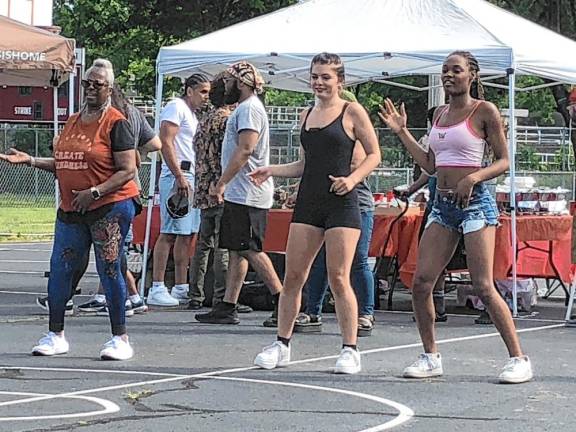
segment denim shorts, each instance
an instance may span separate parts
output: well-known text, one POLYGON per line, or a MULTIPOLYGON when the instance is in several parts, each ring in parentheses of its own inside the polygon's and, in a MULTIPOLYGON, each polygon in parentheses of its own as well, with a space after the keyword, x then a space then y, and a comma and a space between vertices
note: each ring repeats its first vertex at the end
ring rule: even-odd
MULTIPOLYGON (((191 235, 199 231, 200 221, 200 209, 191 208, 187 216, 179 219, 175 219, 171 217, 166 208, 166 202, 170 194, 175 182, 175 177, 171 174, 166 175, 162 175, 159 180, 160 202, 161 225, 160 232, 164 234, 187 235, 191 235)), ((190 184, 192 192, 194 189, 194 174, 186 172, 184 174, 190 184)))
POLYGON ((443 195, 437 192, 435 198, 432 210, 426 223, 426 227, 433 223, 437 223, 442 226, 451 230, 466 234, 480 230, 486 226, 498 226, 498 212, 495 201, 485 184, 481 183, 474 186, 468 206, 464 209, 457 207, 455 203, 450 195, 443 195))

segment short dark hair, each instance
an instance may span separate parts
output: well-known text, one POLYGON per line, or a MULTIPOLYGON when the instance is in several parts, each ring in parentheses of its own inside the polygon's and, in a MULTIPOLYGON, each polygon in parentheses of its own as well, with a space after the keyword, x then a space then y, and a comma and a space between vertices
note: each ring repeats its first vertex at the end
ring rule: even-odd
POLYGON ((201 84, 210 82, 209 78, 205 75, 200 73, 195 73, 186 78, 184 85, 184 95, 188 94, 187 93, 187 89, 189 88, 193 88, 201 84))
POLYGON ((336 73, 339 80, 343 82, 345 81, 345 70, 344 65, 339 55, 332 53, 323 52, 314 56, 311 62, 310 73, 312 72, 312 68, 315 64, 332 65, 332 64, 336 66, 336 73))

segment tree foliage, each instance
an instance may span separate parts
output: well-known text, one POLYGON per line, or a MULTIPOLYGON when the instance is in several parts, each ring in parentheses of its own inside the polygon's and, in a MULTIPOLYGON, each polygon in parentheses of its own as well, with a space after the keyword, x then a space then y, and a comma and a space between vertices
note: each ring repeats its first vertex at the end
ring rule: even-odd
POLYGON ((216 1, 190 0, 54 0, 54 24, 61 26, 63 34, 76 39, 78 46, 86 48, 88 65, 96 57, 107 57, 114 64, 119 82, 126 87, 133 87, 143 96, 153 96, 155 83, 155 60, 160 47, 175 44, 278 9, 293 4, 297 0, 220 0, 216 1))
MULTIPOLYGON (((88 62, 97 57, 106 57, 112 60, 120 83, 126 87, 132 87, 144 96, 153 96, 155 83, 154 76, 155 59, 161 46, 175 44, 293 4, 298 0, 220 0, 216 1, 196 0, 54 0, 55 23, 62 27, 64 35, 77 39, 78 45, 87 48, 88 62)), ((571 38, 576 39, 576 0, 489 0, 494 4, 571 38)), ((374 120, 378 123, 375 111, 385 97, 405 102, 409 114, 410 127, 426 127, 427 96, 425 92, 416 92, 376 83, 365 83, 353 89, 359 100, 371 113, 374 120)), ((528 109, 531 116, 536 118, 539 124, 548 124, 551 120, 551 113, 556 110, 564 115, 567 121, 566 98, 568 89, 565 85, 517 94, 517 107, 528 109)), ((307 95, 269 89, 266 96, 267 103, 274 105, 304 105, 311 97, 307 95)), ((506 92, 498 89, 487 88, 487 98, 503 108, 508 105, 506 92)), ((419 86, 426 85, 426 77, 403 77, 396 81, 419 86)), ((546 81, 533 77, 519 77, 518 86, 535 85, 546 81)), ((177 88, 181 85, 176 81, 168 90, 177 88)))

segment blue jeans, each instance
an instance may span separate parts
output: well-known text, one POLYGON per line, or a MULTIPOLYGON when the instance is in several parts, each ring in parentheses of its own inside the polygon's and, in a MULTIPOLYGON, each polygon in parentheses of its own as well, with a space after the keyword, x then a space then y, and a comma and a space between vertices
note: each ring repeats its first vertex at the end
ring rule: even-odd
MULTIPOLYGON (((373 315, 374 311, 374 278, 368 262, 368 255, 373 227, 373 211, 366 211, 361 213, 361 232, 351 269, 351 283, 356 295, 359 311, 359 315, 373 315)), ((307 313, 311 315, 320 315, 324 297, 328 287, 328 282, 326 262, 326 254, 325 245, 323 245, 316 258, 311 268, 308 280, 305 287, 307 294, 307 313)))
POLYGON ((135 213, 135 208, 132 198, 115 203, 103 217, 91 223, 66 223, 58 219, 56 220, 54 241, 50 264, 50 275, 48 283, 49 321, 49 330, 55 332, 61 332, 64 328, 65 305, 70 295, 73 276, 82 262, 91 245, 94 246, 96 265, 99 277, 105 292, 113 335, 121 335, 126 333, 125 316, 126 285, 121 266, 121 261, 124 254, 124 241, 135 213))

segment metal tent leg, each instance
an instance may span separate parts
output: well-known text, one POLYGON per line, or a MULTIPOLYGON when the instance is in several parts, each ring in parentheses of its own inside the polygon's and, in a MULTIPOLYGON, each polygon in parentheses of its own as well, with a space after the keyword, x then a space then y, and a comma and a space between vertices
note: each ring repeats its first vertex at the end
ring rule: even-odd
POLYGON ((565 320, 569 322, 571 314, 572 313, 573 307, 576 291, 576 281, 573 281, 571 285, 570 294, 566 313, 565 320))

